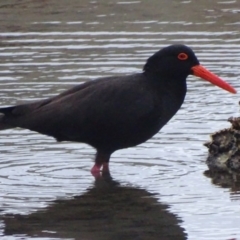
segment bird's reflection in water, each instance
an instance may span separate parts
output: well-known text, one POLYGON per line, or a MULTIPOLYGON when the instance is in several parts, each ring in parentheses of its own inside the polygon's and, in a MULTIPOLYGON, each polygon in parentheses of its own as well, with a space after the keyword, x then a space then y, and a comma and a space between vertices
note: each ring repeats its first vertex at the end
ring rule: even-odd
POLYGON ((150 193, 145 190, 130 186, 123 186, 118 182, 112 179, 108 173, 96 179, 94 186, 87 190, 83 195, 75 197, 71 199, 57 200, 45 209, 28 215, 6 215, 2 218, 5 224, 5 235, 23 234, 36 237, 54 237, 93 240, 120 240, 124 239, 133 240, 157 240, 186 239, 186 235, 183 228, 179 227, 180 220, 173 214, 168 212, 168 205, 162 204, 150 193))

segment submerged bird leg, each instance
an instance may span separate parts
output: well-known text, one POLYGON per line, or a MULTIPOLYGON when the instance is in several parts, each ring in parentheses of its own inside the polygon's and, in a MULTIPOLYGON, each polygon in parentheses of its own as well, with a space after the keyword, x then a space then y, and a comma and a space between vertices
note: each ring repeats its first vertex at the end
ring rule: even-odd
POLYGON ((110 154, 108 154, 97 151, 95 161, 95 163, 91 170, 92 175, 98 174, 101 170, 102 167, 102 171, 107 172, 109 172, 109 168, 108 163, 110 158, 110 154))
POLYGON ((104 162, 103 165, 102 172, 110 172, 109 169, 109 163, 108 162, 104 162))

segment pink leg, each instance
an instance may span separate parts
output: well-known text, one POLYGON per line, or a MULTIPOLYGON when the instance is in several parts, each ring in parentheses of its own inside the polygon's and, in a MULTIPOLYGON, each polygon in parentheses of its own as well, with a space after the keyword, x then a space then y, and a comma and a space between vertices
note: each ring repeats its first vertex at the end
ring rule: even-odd
POLYGON ((103 165, 102 172, 110 172, 109 169, 109 163, 108 162, 104 162, 103 165))
POLYGON ((94 165, 91 170, 91 173, 96 173, 101 171, 102 164, 96 164, 98 163, 94 164, 94 165))
POLYGON ((97 178, 101 176, 100 172, 101 170, 102 164, 96 164, 92 167, 91 172, 91 173, 93 177, 97 178))
POLYGON ((101 171, 101 167, 103 167, 102 171, 105 172, 109 172, 109 168, 108 164, 110 156, 110 154, 103 153, 98 151, 96 155, 95 161, 95 165, 93 166, 91 170, 91 173, 94 177, 98 177, 99 176, 101 171))

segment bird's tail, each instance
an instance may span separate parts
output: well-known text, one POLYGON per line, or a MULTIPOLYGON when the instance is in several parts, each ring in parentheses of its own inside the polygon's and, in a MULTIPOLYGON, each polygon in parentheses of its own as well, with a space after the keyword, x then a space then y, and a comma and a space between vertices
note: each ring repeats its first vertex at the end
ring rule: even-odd
POLYGON ((15 108, 13 107, 7 107, 3 108, 0 108, 0 131, 3 130, 13 128, 15 127, 13 126, 8 123, 7 124, 6 118, 5 116, 12 112, 12 110, 15 108))

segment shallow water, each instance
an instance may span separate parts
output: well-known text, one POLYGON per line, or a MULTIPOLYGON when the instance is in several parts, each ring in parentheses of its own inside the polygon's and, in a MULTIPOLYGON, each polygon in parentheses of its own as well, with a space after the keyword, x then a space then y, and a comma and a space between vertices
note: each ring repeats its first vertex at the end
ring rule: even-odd
MULTIPOLYGON (((108 177, 96 182, 89 172, 94 154, 94 150, 86 145, 73 143, 57 143, 51 138, 25 130, 16 129, 0 132, 0 189, 1 229, 2 239, 30 239, 34 237, 38 239, 131 239, 158 239, 165 234, 175 232, 176 236, 170 236, 161 239, 240 239, 240 225, 239 186, 205 176, 207 150, 202 144, 209 139, 209 134, 215 131, 229 126, 226 120, 231 116, 239 116, 238 94, 232 95, 194 77, 188 77, 188 93, 184 104, 177 114, 160 132, 147 142, 136 147, 116 152, 111 159, 111 170, 113 181, 108 177), (110 197, 102 200, 102 192, 110 197), (138 206, 138 200, 144 202, 138 208, 133 206, 138 206), (84 203, 89 212, 85 212, 85 208, 80 208, 84 203), (120 225, 123 219, 128 219, 124 225, 120 225), (62 211, 68 216, 55 214, 62 211), (97 228, 100 223, 104 228, 97 228), (74 199, 79 199, 77 205, 74 199)), ((240 90, 239 77, 240 47, 239 20, 240 4, 236 1, 201 1, 200 5, 193 1, 105 1, 101 3, 94 1, 39 1, 35 0, 15 1, 8 0, 7 3, 0 3, 0 81, 1 85, 0 100, 2 106, 45 98, 56 94, 76 84, 99 77, 137 72, 141 71, 143 64, 150 55, 164 46, 175 43, 183 43, 192 47, 203 65, 233 85, 238 91, 240 90)))

